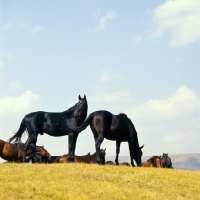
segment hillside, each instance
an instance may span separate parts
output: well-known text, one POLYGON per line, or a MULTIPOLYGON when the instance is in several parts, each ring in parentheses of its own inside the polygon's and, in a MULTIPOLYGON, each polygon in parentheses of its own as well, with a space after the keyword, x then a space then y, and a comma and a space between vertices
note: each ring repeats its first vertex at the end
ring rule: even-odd
POLYGON ((200 171, 179 170, 177 169, 149 168, 118 166, 109 165, 105 166, 101 166, 96 164, 84 164, 80 163, 66 164, 22 164, 8 163, 6 164, 1 164, 0 167, 1 174, 0 175, 0 199, 5 199, 14 200, 18 199, 25 200, 29 199, 36 200, 61 200, 65 199, 72 200, 86 200, 90 199, 95 200, 106 200, 110 199, 119 200, 133 199, 142 200, 146 199, 151 200, 161 200, 165 199, 174 200, 181 199, 179 200, 199 199, 200 177, 200 171))
MULTIPOLYGON (((194 170, 200 170, 200 153, 195 153, 197 154, 179 154, 171 155, 169 154, 170 159, 171 157, 172 163, 173 168, 181 169, 194 170)), ((130 164, 130 157, 128 156, 119 156, 119 162, 129 162, 130 164)), ((113 161, 115 160, 115 157, 113 156, 106 156, 106 161, 110 160, 113 161)), ((142 159, 142 161, 146 161, 147 159, 151 157, 152 156, 143 156, 142 159)))

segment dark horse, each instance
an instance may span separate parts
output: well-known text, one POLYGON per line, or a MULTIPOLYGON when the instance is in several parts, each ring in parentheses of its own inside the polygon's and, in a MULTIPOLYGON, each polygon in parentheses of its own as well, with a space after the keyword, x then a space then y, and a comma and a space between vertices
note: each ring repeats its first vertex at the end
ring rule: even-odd
POLYGON ((163 168, 173 168, 172 165, 171 159, 172 158, 168 157, 168 153, 163 153, 163 154, 160 161, 162 169, 163 168))
POLYGON ((105 111, 101 110, 103 111, 98 111, 91 113, 85 121, 78 127, 70 127, 72 126, 68 127, 74 131, 75 131, 79 132, 85 129, 89 124, 94 136, 97 156, 97 161, 99 164, 103 164, 103 162, 100 157, 100 148, 101 144, 105 138, 109 140, 116 141, 116 157, 115 161, 118 166, 118 157, 120 150, 120 146, 121 142, 128 142, 129 146, 130 155, 131 161, 131 165, 134 166, 133 158, 135 160, 138 166, 141 166, 141 162, 142 152, 141 150, 144 146, 140 147, 139 144, 136 130, 131 120, 124 114, 114 115, 107 111, 105 111))
POLYGON ((74 156, 77 138, 79 132, 74 132, 69 129, 68 126, 80 126, 85 119, 87 115, 88 104, 87 103, 86 97, 84 94, 84 98, 81 98, 79 94, 79 101, 74 106, 63 112, 57 113, 48 112, 40 111, 31 113, 26 115, 23 119, 20 126, 18 131, 9 139, 9 142, 13 141, 16 142, 20 142, 23 133, 26 129, 28 133, 28 138, 25 144, 23 156, 23 163, 26 158, 27 150, 29 147, 32 149, 34 161, 35 163, 37 160, 36 153, 35 151, 37 139, 38 134, 44 135, 42 134, 45 133, 51 136, 59 137, 67 135, 69 136, 68 141, 68 153, 69 157, 68 158, 69 162, 74 161, 74 156))

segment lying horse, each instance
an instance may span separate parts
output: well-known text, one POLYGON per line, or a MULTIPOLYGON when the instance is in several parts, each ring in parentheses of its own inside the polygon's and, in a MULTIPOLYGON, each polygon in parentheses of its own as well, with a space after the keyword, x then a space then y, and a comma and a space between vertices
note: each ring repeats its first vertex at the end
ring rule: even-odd
MULTIPOLYGON (((74 159, 75 161, 75 163, 97 163, 97 158, 96 153, 95 153, 91 155, 79 156, 75 155, 74 159)), ((66 154, 62 156, 61 155, 59 162, 62 163, 68 163, 68 155, 66 154)), ((101 149, 100 154, 102 161, 103 159, 103 164, 105 164, 105 154, 106 156, 105 150, 107 149, 101 149)))
POLYGON ((153 156, 146 161, 150 163, 151 163, 153 167, 157 167, 160 168, 161 167, 160 162, 161 156, 153 156))
POLYGON ((146 162, 142 162, 142 167, 153 167, 152 163, 145 161, 146 162))
MULTIPOLYGON (((24 143, 16 143, 14 144, 6 142, 2 140, 0 140, 0 156, 1 158, 10 162, 22 162, 24 147, 24 143)), ((49 152, 42 146, 36 146, 36 154, 41 156, 42 159, 44 159, 48 160, 51 156, 49 152)), ((26 161, 30 160, 29 159, 32 155, 32 150, 30 149, 28 149, 27 152, 28 159, 26 156, 26 161)))
POLYGON ((161 156, 161 161, 160 161, 162 169, 163 168, 173 168, 172 165, 171 159, 172 158, 168 157, 168 153, 163 153, 162 158, 161 156))
POLYGON ((84 130, 89 124, 94 136, 97 156, 97 162, 101 165, 102 161, 100 157, 100 148, 101 144, 105 138, 109 140, 116 141, 116 157, 115 161, 118 166, 118 157, 120 150, 120 146, 121 142, 128 142, 129 146, 131 165, 134 166, 133 158, 137 162, 137 166, 141 166, 141 160, 142 154, 143 154, 141 150, 144 146, 139 146, 138 138, 136 130, 131 120, 124 114, 114 115, 111 113, 107 111, 101 110, 102 111, 97 111, 90 114, 86 120, 78 127, 71 126, 67 126, 73 131, 75 131, 79 132, 84 130))
MULTIPOLYGON (((121 163, 117 164, 120 166, 132 166, 127 162, 123 162, 121 163)), ((116 165, 116 163, 112 161, 107 161, 106 160, 105 165, 116 165)))
POLYGON ((23 119, 18 130, 8 141, 10 142, 14 141, 15 142, 21 142, 21 137, 26 129, 28 133, 28 138, 25 143, 23 155, 23 163, 25 160, 27 155, 27 151, 30 147, 33 153, 33 157, 35 161, 37 160, 36 153, 36 145, 38 134, 42 135, 45 133, 51 136, 58 137, 68 135, 68 153, 69 157, 68 158, 69 162, 74 161, 74 156, 77 138, 78 136, 78 132, 74 132, 67 127, 70 125, 76 126, 80 126, 85 119, 87 115, 87 111, 88 107, 86 97, 81 98, 79 94, 79 100, 74 106, 63 112, 58 113, 46 112, 40 111, 27 114, 23 119))

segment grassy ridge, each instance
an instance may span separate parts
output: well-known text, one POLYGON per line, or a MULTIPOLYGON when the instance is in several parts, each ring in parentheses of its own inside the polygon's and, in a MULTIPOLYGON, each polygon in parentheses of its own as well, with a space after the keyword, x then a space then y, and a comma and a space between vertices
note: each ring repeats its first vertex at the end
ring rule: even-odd
POLYGON ((121 199, 170 199, 200 199, 199 195, 200 181, 200 172, 178 170, 172 169, 140 168, 136 168, 121 166, 99 166, 95 164, 79 164, 75 163, 71 164, 0 164, 0 199, 44 199, 93 199, 91 200, 99 199, 121 199))

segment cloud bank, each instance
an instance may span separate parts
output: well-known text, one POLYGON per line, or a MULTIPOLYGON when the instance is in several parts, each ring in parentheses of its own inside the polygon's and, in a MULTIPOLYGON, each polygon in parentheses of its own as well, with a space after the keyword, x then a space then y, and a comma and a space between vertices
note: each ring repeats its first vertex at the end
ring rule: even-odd
POLYGON ((165 34, 169 34, 170 38, 170 40, 169 44, 171 47, 186 46, 190 44, 200 40, 200 1, 198 0, 168 0, 163 4, 158 7, 153 11, 153 15, 152 20, 155 25, 155 28, 151 35, 152 38, 158 38, 156 37, 162 38, 165 34))

